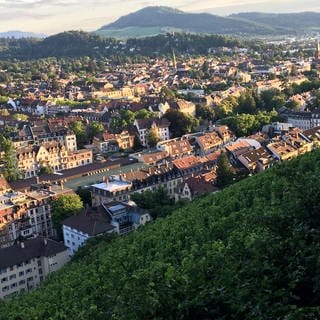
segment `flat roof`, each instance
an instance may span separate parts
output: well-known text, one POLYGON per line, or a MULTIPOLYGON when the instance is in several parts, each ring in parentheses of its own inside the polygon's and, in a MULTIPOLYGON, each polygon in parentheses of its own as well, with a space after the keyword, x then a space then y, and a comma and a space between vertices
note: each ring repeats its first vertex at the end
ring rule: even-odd
POLYGON ((107 182, 105 182, 92 185, 92 187, 99 189, 100 189, 111 192, 117 191, 126 190, 127 188, 132 186, 132 184, 126 181, 116 180, 113 181, 105 183, 107 182))

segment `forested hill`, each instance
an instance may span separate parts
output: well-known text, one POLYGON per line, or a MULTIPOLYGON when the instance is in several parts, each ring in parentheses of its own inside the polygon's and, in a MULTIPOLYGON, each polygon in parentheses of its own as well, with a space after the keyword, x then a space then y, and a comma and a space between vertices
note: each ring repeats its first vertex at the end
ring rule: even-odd
POLYGON ((202 198, 181 209, 165 219, 161 219, 128 236, 84 247, 88 254, 69 265, 54 275, 40 289, 9 302, 0 304, 0 320, 59 319, 94 320, 117 319, 227 319, 266 320, 272 319, 301 320, 320 319, 320 261, 320 150, 275 167, 266 172, 244 180, 216 194, 202 198))
POLYGON ((176 53, 184 53, 207 54, 209 48, 220 47, 231 47, 245 45, 252 46, 256 46, 258 42, 239 40, 230 37, 215 35, 174 34, 174 38, 170 35, 160 35, 139 39, 129 39, 125 42, 110 38, 106 38, 92 34, 80 31, 68 31, 48 37, 42 40, 30 39, 0 39, 0 59, 4 60, 9 59, 19 59, 26 60, 50 57, 81 57, 85 56, 96 57, 111 57, 112 55, 121 56, 167 54, 172 54, 172 49, 174 46, 176 53))
POLYGON ((246 35, 255 36, 298 34, 320 30, 319 22, 320 16, 320 12, 308 12, 281 14, 272 14, 256 12, 243 13, 226 16, 220 16, 207 13, 194 13, 186 12, 168 7, 158 6, 150 6, 124 16, 109 24, 103 26, 96 32, 103 35, 127 38, 134 35, 142 37, 148 35, 168 32, 168 30, 174 31, 185 32, 217 34, 246 35))

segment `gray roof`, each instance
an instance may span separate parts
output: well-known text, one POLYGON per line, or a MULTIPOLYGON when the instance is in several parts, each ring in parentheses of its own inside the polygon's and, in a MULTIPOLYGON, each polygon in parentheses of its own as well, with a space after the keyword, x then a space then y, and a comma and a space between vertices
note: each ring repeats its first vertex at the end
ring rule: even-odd
POLYGON ((0 269, 4 269, 18 264, 29 260, 38 257, 48 257, 67 250, 63 243, 61 243, 48 239, 44 239, 43 237, 40 237, 22 242, 9 247, 0 249, 0 269))
POLYGON ((63 221, 63 225, 65 225, 89 235, 90 236, 94 236, 105 233, 114 229, 115 227, 111 225, 111 221, 105 210, 102 206, 95 208, 88 208, 84 209, 81 213, 70 217, 63 221))

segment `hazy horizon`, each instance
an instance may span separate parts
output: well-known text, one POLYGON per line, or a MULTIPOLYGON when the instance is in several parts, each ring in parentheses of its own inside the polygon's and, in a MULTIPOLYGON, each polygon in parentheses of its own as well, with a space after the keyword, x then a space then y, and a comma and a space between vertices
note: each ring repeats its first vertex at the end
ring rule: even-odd
POLYGON ((122 16, 148 6, 166 6, 173 7, 188 12, 204 12, 221 15, 228 15, 234 13, 254 11, 279 13, 283 13, 307 11, 315 11, 320 12, 320 5, 319 0, 307 0, 302 3, 298 0, 218 0, 212 3, 212 0, 178 0, 174 2, 166 0, 157 1, 139 0, 128 0, 124 3, 119 0, 87 0, 84 4, 79 0, 0 0, 0 32, 4 32, 14 30, 39 33, 52 34, 69 30, 77 30, 92 31, 97 29, 103 25, 110 23, 122 16))

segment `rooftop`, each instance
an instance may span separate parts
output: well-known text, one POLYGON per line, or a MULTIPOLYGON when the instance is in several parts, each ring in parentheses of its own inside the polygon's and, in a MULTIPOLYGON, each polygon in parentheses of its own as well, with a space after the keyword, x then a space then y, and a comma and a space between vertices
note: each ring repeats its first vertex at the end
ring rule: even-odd
POLYGON ((131 188, 132 184, 126 181, 120 180, 112 180, 114 181, 109 181, 96 184, 92 185, 92 187, 110 192, 113 192, 125 190, 129 188, 131 188))

